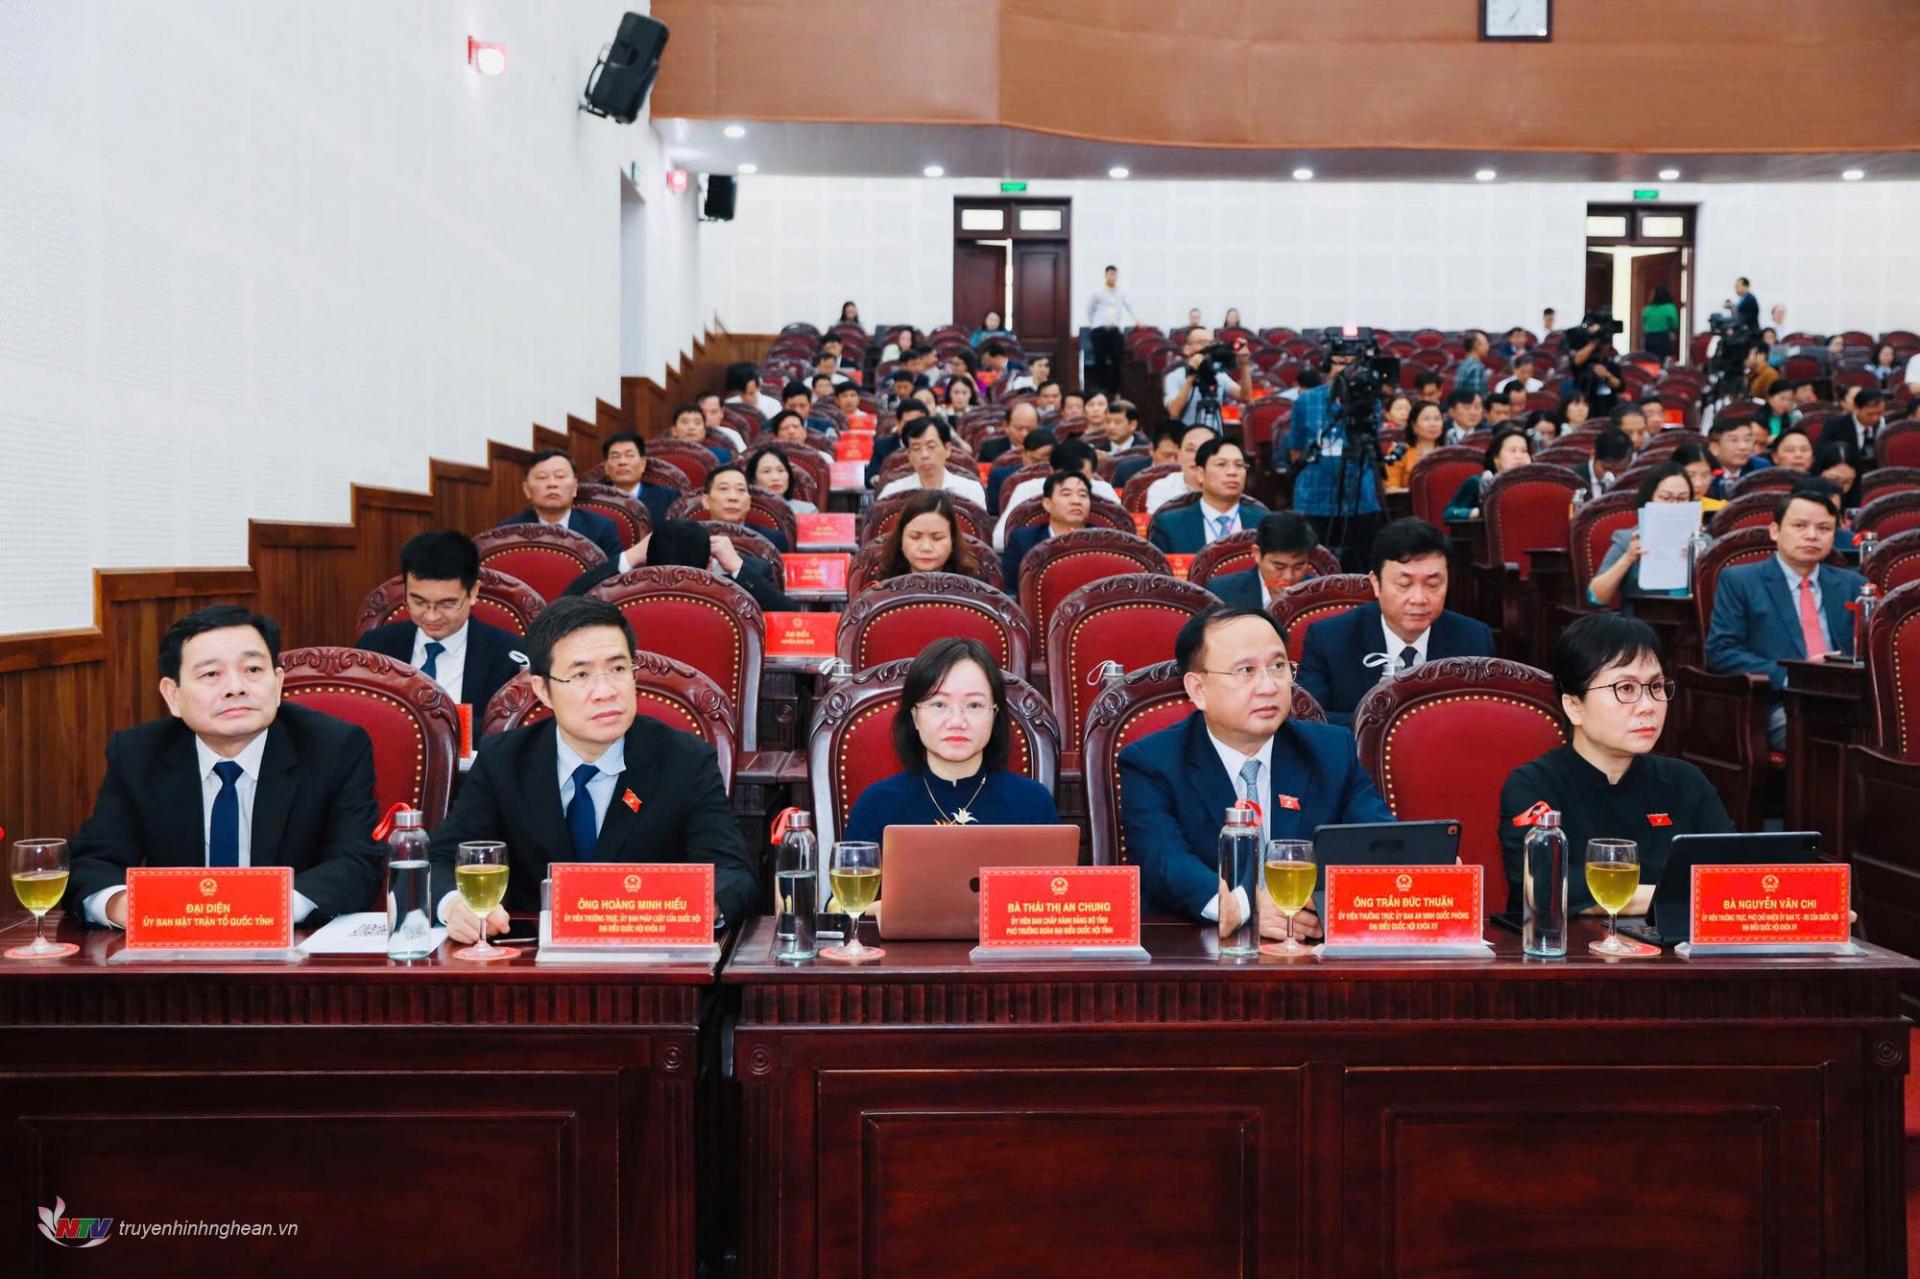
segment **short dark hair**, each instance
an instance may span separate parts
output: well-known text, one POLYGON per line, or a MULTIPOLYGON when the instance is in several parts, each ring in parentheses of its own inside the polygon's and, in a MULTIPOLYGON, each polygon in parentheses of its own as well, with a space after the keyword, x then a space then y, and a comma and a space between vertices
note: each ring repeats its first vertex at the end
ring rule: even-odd
POLYGON ((1584 696, 1596 675, 1608 667, 1632 662, 1644 654, 1650 654, 1665 667, 1658 634, 1645 621, 1609 611, 1600 611, 1580 617, 1562 632, 1555 644, 1552 672, 1557 694, 1578 698, 1584 696))
POLYGON ((799 396, 805 396, 811 399, 812 393, 810 385, 806 382, 795 380, 786 383, 782 390, 781 399, 783 401, 799 396))
POLYGON ((1047 427, 1037 427, 1029 432, 1020 446, 1023 451, 1032 451, 1045 447, 1054 447, 1057 443, 1056 437, 1047 427))
POLYGON ((1416 374, 1413 386, 1414 390, 1418 391, 1428 386, 1438 386, 1442 380, 1439 374, 1431 369, 1427 369, 1416 374))
POLYGON ((1771 523, 1778 525, 1782 523, 1793 501, 1808 501, 1820 505, 1837 520, 1840 516, 1843 496, 1835 485, 1815 474, 1796 482, 1790 490, 1780 495, 1774 506, 1771 523))
POLYGON ((1377 576, 1386 562, 1406 562, 1436 554, 1444 558, 1449 554, 1446 537, 1436 526, 1416 517, 1404 517, 1387 523, 1375 535, 1369 552, 1369 571, 1377 576))
POLYGON ((1634 449, 1631 439, 1616 425, 1602 430, 1595 440, 1594 455, 1596 460, 1610 463, 1623 461, 1633 457, 1634 449))
MULTIPOLYGON (((602 441, 603 460, 609 455, 612 448, 618 444, 627 443, 635 445, 640 455, 644 457, 647 453, 647 446, 644 438, 637 433, 624 431, 612 434, 602 441)), ((690 410, 698 413, 697 407, 690 410)))
MULTIPOLYGON (((1516 350, 1510 358, 1510 366, 1517 366, 1524 363, 1530 365, 1535 362, 1535 353, 1529 349, 1522 348, 1516 350)), ((1510 334, 1518 330, 1509 330, 1510 334)))
POLYGON ((1292 510, 1262 516, 1256 527, 1256 550, 1261 555, 1271 552, 1310 552, 1318 545, 1317 534, 1305 518, 1292 510))
POLYGON ((766 427, 768 434, 773 434, 777 433, 782 423, 788 419, 800 421, 804 427, 806 419, 801 414, 794 410, 783 409, 769 420, 766 427))
POLYGON ((840 346, 844 343, 840 335, 831 331, 822 335, 819 341, 820 348, 824 349, 826 345, 830 343, 836 346, 840 346))
POLYGON ((1495 430, 1485 450, 1485 471, 1496 471, 1498 458, 1504 444, 1508 439, 1518 437, 1524 442, 1530 458, 1534 451, 1531 437, 1523 426, 1512 425, 1501 427, 1495 430))
POLYGON ((1647 415, 1641 404, 1634 402, 1625 402, 1617 405, 1609 412, 1609 421, 1616 427, 1628 416, 1640 416, 1644 421, 1647 415))
POLYGON ((646 558, 649 566, 669 565, 707 569, 712 560, 711 534, 703 523, 686 519, 668 519, 655 527, 647 547, 646 558))
MULTIPOLYGON (((704 413, 697 402, 681 404, 673 410, 668 422, 674 422, 684 415, 691 414, 699 415, 704 419, 704 413)), ((699 398, 705 399, 705 395, 699 398)), ((708 395, 714 394, 709 391, 708 395)))
POLYGON ((1733 430, 1747 430, 1751 424, 1751 420, 1744 418, 1733 419, 1723 418, 1717 418, 1707 430, 1707 438, 1712 439, 1718 438, 1733 430))
POLYGON ((889 381, 894 382, 904 381, 910 383, 916 381, 916 375, 909 369, 903 366, 898 366, 890 374, 889 381))
POLYGON ((1139 413, 1137 407, 1130 401, 1118 398, 1110 399, 1109 412, 1120 416, 1123 420, 1136 423, 1139 419, 1139 413))
POLYGON ((553 448, 536 451, 527 464, 526 471, 530 472, 545 462, 557 458, 567 460, 571 469, 577 471, 570 454, 565 450, 553 448))
POLYGON ((1010 728, 1007 711, 1005 681, 995 659, 979 639, 955 636, 934 640, 915 657, 906 672, 892 727, 893 746, 903 766, 912 772, 926 767, 926 751, 914 720, 914 708, 932 694, 956 664, 969 660, 981 668, 989 684, 994 704, 993 725, 984 751, 983 770, 998 770, 1006 767, 1010 752, 1010 728))
POLYGON ((1871 388, 1862 388, 1855 397, 1855 408, 1859 410, 1884 401, 1888 398, 1882 390, 1871 388))
POLYGON ((1469 388, 1456 387, 1446 398, 1446 407, 1450 409, 1471 404, 1482 399, 1480 393, 1469 388))
POLYGON ((1655 466, 1643 477, 1636 494, 1635 506, 1644 506, 1651 502, 1658 487, 1668 478, 1678 477, 1689 484, 1689 492, 1691 496, 1691 480, 1682 464, 1666 461, 1655 466))
POLYGON ((1195 454, 1195 465, 1204 469, 1223 447, 1232 447, 1241 454, 1244 462, 1246 455, 1246 451, 1239 441, 1225 436, 1218 436, 1199 447, 1195 454))
POLYGON ((1083 471, 1075 469, 1056 469, 1043 480, 1042 491, 1043 496, 1051 497, 1061 483, 1070 480, 1079 481, 1086 487, 1091 497, 1091 478, 1083 471))
POLYGON ((550 676, 553 647, 562 639, 581 630, 599 627, 616 628, 624 638, 630 659, 637 647, 633 632, 624 614, 610 602, 586 596, 565 596, 549 604, 534 620, 524 638, 530 673, 546 678, 550 676))
POLYGON ((748 479, 750 488, 755 485, 755 479, 761 462, 768 457, 774 458, 787 474, 788 484, 788 499, 797 498, 798 494, 794 492, 794 471, 792 465, 784 451, 778 444, 766 444, 749 453, 741 467, 748 479))
POLYGON ((1152 442, 1156 445, 1164 441, 1172 442, 1177 446, 1180 442, 1184 432, 1184 426, 1176 421, 1164 421, 1155 429, 1152 442))
POLYGON ((1105 271, 1117 271, 1117 265, 1109 264, 1103 268, 1103 275, 1105 271))
POLYGON ((1857 473, 1863 469, 1862 459, 1857 447, 1850 442, 1841 440, 1823 441, 1816 445, 1815 456, 1809 473, 1817 479, 1823 471, 1842 464, 1848 465, 1857 473))
POLYGON ((708 398, 712 398, 717 400, 721 398, 720 393, 712 390, 708 390, 697 394, 694 409, 699 412, 698 405, 708 398))
POLYGON ((1036 395, 1043 393, 1048 387, 1052 387, 1057 390, 1062 390, 1062 385, 1058 380, 1052 379, 1048 379, 1041 382, 1036 386, 1035 391, 1036 395))
POLYGON ((834 386, 833 393, 836 397, 847 392, 858 396, 860 392, 860 386, 849 380, 834 386))
POLYGON ((936 431, 941 444, 951 444, 952 434, 951 429, 946 422, 937 417, 928 414, 921 418, 917 418, 911 423, 903 422, 900 433, 903 440, 911 440, 921 437, 930 429, 936 431))
POLYGON ((738 362, 728 366, 724 380, 725 389, 731 393, 742 392, 749 383, 757 383, 759 379, 757 367, 749 362, 738 362))
POLYGON ((162 637, 157 660, 160 675, 177 683, 180 679, 184 646, 192 638, 215 630, 239 627, 253 627, 265 642, 272 665, 278 669, 281 640, 280 628, 273 619, 238 605, 217 604, 204 607, 175 621, 162 637))
POLYGON ((1688 440, 1675 447, 1668 455, 1670 461, 1683 467, 1696 462, 1712 466, 1712 460, 1701 443, 1693 440, 1688 440))
POLYGON ((716 480, 723 474, 732 473, 739 474, 751 489, 751 479, 741 464, 737 462, 728 462, 714 466, 707 474, 702 485, 702 493, 711 493, 716 480))
POLYGON ((908 418, 931 415, 931 410, 923 403, 917 400, 910 399, 901 403, 896 410, 895 416, 900 434, 904 437, 908 418))
POLYGON ((1056 471, 1065 470, 1083 473, 1091 469, 1097 469, 1098 457, 1094 448, 1079 437, 1072 437, 1057 446, 1050 462, 1056 471))
POLYGON ((1232 605, 1219 602, 1195 614, 1184 623, 1176 636, 1174 658, 1181 672, 1185 674, 1196 671, 1196 664, 1204 650, 1207 634, 1216 627, 1241 618, 1258 618, 1268 623, 1284 645, 1286 636, 1278 621, 1266 610, 1248 605, 1232 605))
POLYGON ((424 532, 413 537, 401 548, 400 561, 402 576, 435 581, 458 580, 464 590, 471 591, 478 581, 481 564, 478 549, 472 540, 463 533, 450 530, 424 532))

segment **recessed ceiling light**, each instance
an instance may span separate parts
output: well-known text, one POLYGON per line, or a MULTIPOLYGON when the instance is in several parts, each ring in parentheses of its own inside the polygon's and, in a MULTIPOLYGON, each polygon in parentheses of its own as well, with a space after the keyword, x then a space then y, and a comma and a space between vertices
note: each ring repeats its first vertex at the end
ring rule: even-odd
POLYGON ((733 124, 725 127, 723 131, 724 136, 730 139, 738 139, 743 138, 746 134, 746 129, 743 125, 733 124))
POLYGON ((737 172, 743 175, 749 175, 757 173, 757 165, 752 163, 746 163, 742 162, 737 167, 737 172))
POLYGON ((1864 170, 1856 168, 1844 170, 1841 176, 1844 181, 1857 181, 1861 180, 1866 176, 1864 170))
POLYGON ((1307 167, 1294 168, 1292 172, 1293 179, 1299 181, 1307 181, 1313 179, 1314 175, 1314 170, 1307 167))
POLYGON ((1664 181, 1671 181, 1679 179, 1681 175, 1680 170, 1676 168, 1668 168, 1658 171, 1658 177, 1664 181))
POLYGON ((937 165, 928 165, 923 170, 924 177, 933 178, 943 177, 945 172, 944 167, 937 165))
POLYGON ((1492 169, 1480 169, 1474 173, 1475 181, 1486 182, 1490 182, 1495 180, 1497 176, 1496 171, 1492 169))
POLYGON ((1125 179, 1130 176, 1130 170, 1124 166, 1115 166, 1109 169, 1109 177, 1116 180, 1125 179))

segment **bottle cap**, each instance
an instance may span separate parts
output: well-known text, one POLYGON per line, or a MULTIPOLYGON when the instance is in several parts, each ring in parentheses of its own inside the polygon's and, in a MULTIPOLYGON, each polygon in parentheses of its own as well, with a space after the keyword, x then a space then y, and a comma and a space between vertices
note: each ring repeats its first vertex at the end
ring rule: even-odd
POLYGON ((777 815, 771 828, 771 842, 776 845, 780 844, 791 830, 811 830, 811 815, 806 810, 796 807, 788 807, 777 815))
POLYGON ((423 821, 423 814, 403 801, 396 801, 383 816, 380 822, 371 833, 371 838, 377 842, 385 841, 393 829, 421 829, 423 821))
POLYGON ((1537 828, 1558 829, 1561 824, 1561 813, 1556 810, 1547 810, 1539 816, 1536 822, 1537 828))
POLYGON ((1226 818, 1225 825, 1232 827, 1257 827, 1260 819, 1258 811, 1250 806, 1237 805, 1226 810, 1226 818))

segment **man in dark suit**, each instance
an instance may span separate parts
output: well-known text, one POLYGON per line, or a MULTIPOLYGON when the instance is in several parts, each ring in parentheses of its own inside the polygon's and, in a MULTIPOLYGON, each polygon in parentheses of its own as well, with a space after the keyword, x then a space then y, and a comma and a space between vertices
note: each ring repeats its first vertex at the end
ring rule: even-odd
POLYGON ((1218 539, 1254 527, 1266 512, 1258 504, 1243 498, 1248 468, 1243 448, 1236 440, 1220 436, 1201 445, 1194 458, 1201 477, 1201 497, 1197 503, 1157 513, 1149 527, 1148 541, 1166 553, 1192 555, 1218 539))
MULTIPOLYGON (((1834 546, 1841 500, 1837 489, 1824 481, 1810 478, 1779 499, 1770 528, 1778 553, 1766 561, 1724 569, 1718 577, 1705 649, 1709 667, 1716 672, 1764 673, 1777 693, 1785 686, 1782 658, 1805 659, 1831 653, 1853 654, 1854 624, 1848 605, 1857 599, 1865 580, 1859 573, 1825 564, 1834 546)), ((1771 749, 1785 749, 1786 725, 1785 699, 1776 697, 1768 715, 1771 749)))
MULTIPOLYGON (((1043 426, 1026 433, 1020 450, 1002 455, 1000 462, 992 467, 986 485, 989 512, 997 517, 1003 513, 1000 495, 1009 478, 1027 467, 1051 461, 1057 442, 1052 432, 1043 426)), ((1017 408, 1032 406, 1023 404, 1017 408)))
POLYGON ((1882 391, 1868 388, 1859 391, 1855 398, 1852 412, 1829 419, 1822 428, 1818 443, 1822 445, 1837 441, 1853 446, 1870 467, 1875 459, 1877 434, 1886 410, 1886 397, 1882 391))
MULTIPOLYGON (((659 525, 628 559, 640 558, 645 566, 676 565, 703 569, 730 578, 746 589, 763 611, 793 611, 794 605, 784 593, 784 583, 780 568, 763 558, 742 553, 729 536, 711 533, 705 523, 677 518, 659 525)), ((584 596, 623 571, 613 564, 603 564, 585 572, 568 585, 563 595, 584 596)))
POLYGON ((1715 499, 1724 499, 1730 496, 1732 488, 1741 477, 1772 466, 1771 460, 1755 451, 1751 432, 1746 422, 1717 419, 1708 431, 1707 450, 1714 464, 1714 477, 1707 495, 1715 499))
POLYGON ((1112 482, 1115 488, 1123 492, 1128 482, 1142 471, 1154 466, 1178 461, 1183 428, 1178 423, 1164 423, 1155 431, 1150 452, 1120 458, 1116 460, 1112 482))
POLYGON ((1005 455, 1015 459, 1019 458, 1027 437, 1039 427, 1038 413, 1031 402, 1023 401, 1010 408, 1003 434, 984 441, 976 453, 977 460, 986 463, 998 463, 1005 455))
POLYGON ((1729 300, 1735 311, 1740 323, 1755 328, 1759 328, 1760 305, 1756 296, 1752 293, 1750 283, 1747 277, 1737 277, 1735 284, 1735 298, 1729 300))
POLYGON ((603 459, 607 482, 626 496, 642 502, 649 514, 651 526, 657 526, 668 518, 667 513, 680 494, 672 487, 647 482, 645 478, 647 464, 645 439, 634 433, 621 432, 610 436, 603 443, 603 459))
POLYGON ((363 729, 319 712, 282 704, 278 627, 272 620, 236 606, 216 604, 179 619, 164 635, 159 652, 160 690, 171 716, 114 733, 107 746, 107 771, 91 814, 72 842, 66 912, 98 926, 125 927, 125 871, 133 866, 290 866, 294 871, 294 923, 312 923, 370 907, 378 895, 382 862, 369 833, 378 819, 371 741, 363 729))
POLYGON ((1377 601, 1316 623, 1307 631, 1297 681, 1321 704, 1331 723, 1351 724, 1355 708, 1369 690, 1384 679, 1402 674, 1423 662, 1448 657, 1495 655, 1490 629, 1481 621, 1445 610, 1449 570, 1445 535, 1424 520, 1408 517, 1386 524, 1374 538, 1370 554, 1370 579, 1377 601))
POLYGON ((1238 572, 1214 576, 1207 581, 1208 588, 1224 602, 1237 607, 1267 609, 1283 591, 1313 575, 1312 554, 1318 543, 1312 525, 1297 513, 1289 511, 1262 516, 1256 529, 1256 567, 1238 572))
POLYGON ((416 535, 402 548, 401 565, 409 618, 373 628, 361 635, 354 646, 409 663, 440 685, 453 701, 471 706, 474 737, 477 742, 485 712, 493 695, 525 665, 518 637, 470 616, 478 595, 480 556, 472 540, 457 531, 439 531, 416 535))
POLYGON ((1263 936, 1284 936, 1284 918, 1261 887, 1257 905, 1234 896, 1221 900, 1216 849, 1226 811, 1242 799, 1258 804, 1263 839, 1308 838, 1320 824, 1395 820, 1356 757, 1352 736, 1338 728, 1290 720, 1291 670, 1279 626, 1268 612, 1217 605, 1187 621, 1176 640, 1175 655, 1196 711, 1179 723, 1134 742, 1119 754, 1121 814, 1129 858, 1141 866, 1143 909, 1150 913, 1176 913, 1193 920, 1217 920, 1229 931, 1257 908, 1263 936))
MULTIPOLYGON (((1590 459, 1573 468, 1590 498, 1598 498, 1611 491, 1619 476, 1632 466, 1634 446, 1631 436, 1617 424, 1618 418, 1616 413, 1616 425, 1603 429, 1595 439, 1593 453, 1590 459)), ((1644 419, 1636 407, 1620 406, 1639 418, 1644 429, 1644 419)))
POLYGON ((522 485, 530 505, 521 512, 501 522, 501 526, 520 523, 537 523, 568 528, 592 540, 603 552, 609 561, 621 561, 623 551, 617 526, 604 516, 576 509, 574 503, 578 488, 576 473, 570 455, 560 450, 544 450, 534 455, 522 485))
POLYGON ((728 923, 747 917, 758 898, 757 877, 720 776, 714 749, 699 738, 637 714, 633 669, 634 637, 622 614, 604 600, 564 597, 541 614, 527 636, 534 694, 553 712, 551 719, 489 738, 452 808, 433 835, 430 854, 437 913, 457 942, 477 941, 483 922, 464 904, 454 886, 457 848, 464 841, 497 840, 507 843, 510 871, 506 901, 483 921, 489 935, 507 931, 509 911, 528 914, 539 910, 539 887, 552 861, 714 864, 717 909, 728 923))
POLYGON ((1017 594, 1021 565, 1028 551, 1052 537, 1083 530, 1088 526, 1092 499, 1090 476, 1079 470, 1058 470, 1043 481, 1041 503, 1048 517, 1046 522, 1010 530, 1003 554, 1003 581, 1008 584, 1010 594, 1017 594))

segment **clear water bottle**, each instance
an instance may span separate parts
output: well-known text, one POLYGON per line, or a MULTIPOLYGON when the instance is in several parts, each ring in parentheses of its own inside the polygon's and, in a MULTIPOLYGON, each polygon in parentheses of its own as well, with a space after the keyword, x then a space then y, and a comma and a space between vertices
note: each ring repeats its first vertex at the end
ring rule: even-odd
POLYGON ((1219 837, 1219 954, 1234 958, 1256 957, 1259 953, 1259 877, 1261 873, 1261 830, 1259 814, 1252 808, 1236 806, 1227 810, 1225 823, 1219 837), (1236 891, 1245 904, 1244 916, 1234 928, 1227 927, 1235 912, 1236 891))
POLYGON ((1868 653, 1867 640, 1871 619, 1880 602, 1878 589, 1870 582, 1862 586, 1854 611, 1855 615, 1853 657, 1859 661, 1865 661, 1868 653))
POLYGON ((1523 851, 1524 901, 1523 949, 1528 956, 1558 958, 1566 956, 1568 904, 1568 844, 1558 811, 1548 810, 1540 814, 1526 838, 1523 851))
POLYGON ((394 811, 392 829, 387 841, 387 954, 390 959, 413 960, 428 957, 434 948, 430 896, 429 837, 423 827, 423 814, 409 807, 394 811))
POLYGON ((776 933, 773 957, 782 962, 800 962, 813 959, 817 951, 816 926, 816 893, 818 882, 817 840, 808 812, 790 809, 783 817, 776 861, 776 933))
POLYGON ((1687 542, 1687 593, 1691 596, 1698 567, 1703 561, 1712 544, 1712 538, 1703 527, 1695 530, 1687 542))

